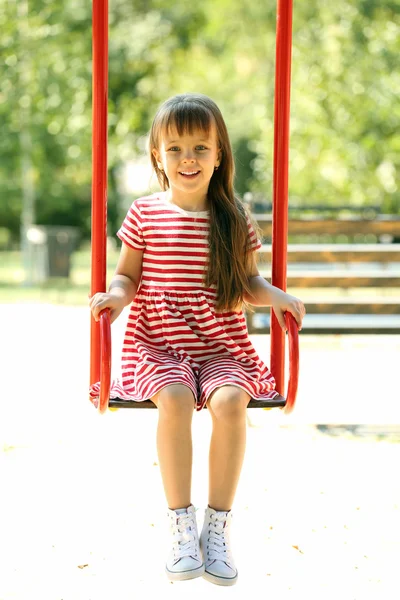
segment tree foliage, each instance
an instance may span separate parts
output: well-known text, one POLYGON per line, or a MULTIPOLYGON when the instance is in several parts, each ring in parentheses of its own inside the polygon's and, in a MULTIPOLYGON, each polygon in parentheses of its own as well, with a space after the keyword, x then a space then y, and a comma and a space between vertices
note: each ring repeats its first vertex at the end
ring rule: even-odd
MULTIPOLYGON (((110 230, 115 231, 129 200, 119 186, 121 167, 128 161, 142 159, 147 135, 156 107, 169 96, 186 91, 200 91, 214 98, 223 112, 232 138, 237 168, 236 189, 241 195, 250 190, 257 199, 270 200, 272 185, 273 113, 275 46, 275 3, 244 3, 238 0, 205 0, 201 3, 172 3, 165 0, 110 1, 109 84, 109 208, 110 230)), ((384 212, 400 213, 398 180, 400 137, 400 74, 397 63, 400 52, 400 3, 371 0, 325 2, 316 0, 310 3, 294 2, 290 163, 290 197, 292 206, 324 205, 377 206, 384 212)), ((37 223, 78 225, 86 237, 90 229, 91 163, 91 4, 73 0, 30 0, 27 16, 22 13, 22 2, 0 0, 0 225, 5 225, 18 235, 25 181, 33 182, 37 223), (29 153, 28 169, 22 158, 29 153)))

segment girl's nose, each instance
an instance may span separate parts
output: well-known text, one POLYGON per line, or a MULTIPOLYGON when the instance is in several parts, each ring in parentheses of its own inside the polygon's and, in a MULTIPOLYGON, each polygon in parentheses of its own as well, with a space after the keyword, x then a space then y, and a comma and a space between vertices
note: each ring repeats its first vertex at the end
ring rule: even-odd
POLYGON ((195 159, 194 155, 191 151, 187 151, 184 156, 183 159, 184 162, 193 162, 195 159))

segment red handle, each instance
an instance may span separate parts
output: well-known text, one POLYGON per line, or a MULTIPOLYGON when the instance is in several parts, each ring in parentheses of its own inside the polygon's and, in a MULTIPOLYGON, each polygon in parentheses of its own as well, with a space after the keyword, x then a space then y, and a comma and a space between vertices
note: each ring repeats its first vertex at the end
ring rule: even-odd
POLYGON ((105 308, 100 314, 100 384, 98 408, 99 413, 102 414, 107 411, 109 402, 111 381, 111 333, 110 310, 105 308))
POLYGON ((287 414, 291 413, 295 404, 298 386, 299 370, 299 343, 298 326, 296 321, 292 314, 286 311, 285 316, 285 321, 288 329, 289 363, 289 375, 288 388, 286 398, 286 404, 283 411, 287 414))

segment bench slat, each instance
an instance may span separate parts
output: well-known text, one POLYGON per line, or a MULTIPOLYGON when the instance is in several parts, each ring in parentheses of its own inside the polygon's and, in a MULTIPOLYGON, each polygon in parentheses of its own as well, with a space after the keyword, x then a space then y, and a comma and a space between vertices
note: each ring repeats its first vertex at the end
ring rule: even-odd
MULTIPOLYGON (((400 299, 392 298, 383 298, 377 301, 356 298, 352 299, 335 299, 328 298, 318 300, 314 299, 311 301, 305 301, 307 315, 312 314, 375 314, 400 315, 400 299)), ((247 318, 251 319, 253 314, 264 314, 269 312, 269 307, 254 307, 254 313, 247 313, 247 318)))
MULTIPOLYGON (((288 227, 288 231, 289 235, 329 234, 329 235, 350 234, 354 235, 359 234, 363 235, 367 234, 400 236, 400 219, 395 217, 387 216, 379 216, 374 219, 357 218, 335 219, 309 218, 297 219, 289 218, 288 227)), ((272 218, 271 214, 253 214, 253 217, 257 222, 263 233, 267 237, 271 237, 272 233, 272 218)))
MULTIPOLYGON (((288 263, 298 263, 305 262, 317 263, 358 262, 356 263, 373 262, 381 263, 394 262, 400 262, 400 244, 289 244, 287 249, 288 255, 288 263)), ((271 262, 271 245, 265 244, 258 250, 259 260, 269 263, 271 262)))
MULTIPOLYGON (((287 276, 287 284, 288 288, 333 287, 343 288, 362 287, 400 287, 400 272, 375 271, 364 273, 342 270, 327 272, 326 270, 322 271, 290 271, 289 268, 287 276)), ((271 277, 271 272, 260 268, 260 275, 269 280, 271 277)))
MULTIPOLYGON (((383 333, 390 334, 396 334, 400 333, 400 315, 316 315, 318 314, 311 315, 307 314, 303 322, 302 334, 313 334, 317 333, 332 334, 348 333, 373 334, 383 333)), ((253 315, 252 322, 248 327, 250 335, 259 334, 270 334, 269 324, 270 320, 268 312, 264 315, 253 315)))

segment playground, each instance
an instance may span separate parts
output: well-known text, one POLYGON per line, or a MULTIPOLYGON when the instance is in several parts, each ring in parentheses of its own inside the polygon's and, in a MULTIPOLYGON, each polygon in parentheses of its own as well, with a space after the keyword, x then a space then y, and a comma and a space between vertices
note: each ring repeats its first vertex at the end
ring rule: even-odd
MULTIPOLYGON (((396 597, 397 577, 392 560, 400 552, 400 485, 396 474, 400 458, 400 411, 395 376, 400 347, 399 336, 301 336, 301 371, 296 409, 288 416, 278 409, 249 411, 247 453, 234 510, 234 540, 239 572, 238 584, 228 592, 202 579, 170 583, 163 572, 167 541, 164 499, 156 456, 155 437, 157 410, 121 410, 99 416, 87 398, 89 313, 87 308, 23 303, 3 306, 1 357, 4 376, 0 407, 0 467, 2 478, 0 541, 1 567, 0 600, 28 600, 32 598, 72 600, 132 599, 157 595, 165 598, 202 597, 217 598, 226 593, 235 598, 296 597, 360 600, 396 597)), ((194 448, 193 498, 200 524, 207 497, 207 448, 210 431, 207 411, 195 415, 193 426, 194 448)), ((113 326, 114 369, 118 369, 118 357, 124 324, 123 315, 113 326)), ((251 337, 264 359, 268 360, 269 336, 251 337)))
MULTIPOLYGON (((6 3, 2 14, 5 61, 2 127, 4 139, 0 182, 5 200, 0 207, 0 282, 2 317, 0 356, 3 377, 0 404, 0 600, 133 600, 145 598, 230 598, 334 600, 396 600, 399 588, 395 557, 400 556, 400 408, 397 371, 400 352, 398 288, 400 223, 396 182, 398 127, 393 73, 398 55, 398 17, 394 7, 376 2, 313 7, 298 3, 294 22, 293 71, 291 75, 292 2, 277 1, 277 11, 267 4, 202 3, 188 7, 167 3, 112 3, 110 44, 108 48, 108 2, 101 0, 79 11, 73 2, 31 7, 26 3, 6 3), (128 309, 112 326, 111 348, 108 311, 103 311, 100 326, 91 323, 86 297, 105 290, 118 249, 107 238, 107 224, 113 236, 133 197, 144 193, 150 185, 142 158, 151 110, 165 97, 189 88, 219 96, 233 136, 238 191, 256 216, 263 233, 261 274, 285 290, 289 254, 288 287, 303 290, 307 313, 300 339, 292 322, 287 338, 261 307, 247 322, 252 344, 271 369, 286 400, 290 415, 277 408, 247 410, 247 452, 233 509, 232 544, 240 578, 228 592, 202 578, 179 582, 168 581, 163 569, 170 544, 164 494, 156 450, 157 410, 109 410, 109 356, 117 376, 128 309), (89 384, 99 380, 101 371, 100 415, 88 398, 89 384), (291 149, 290 216, 288 212, 289 144, 291 149), (289 129, 291 76, 293 82, 292 125, 289 129), (70 275, 68 260, 73 251, 74 265, 70 275), (70 241, 82 235, 79 248, 70 241), (89 271, 89 237, 92 252, 89 271)), ((204 410, 193 417, 193 499, 200 529, 207 500, 210 411, 204 410)), ((223 161, 210 176, 223 182, 223 161)), ((201 170, 180 175, 198 177, 201 170)))

